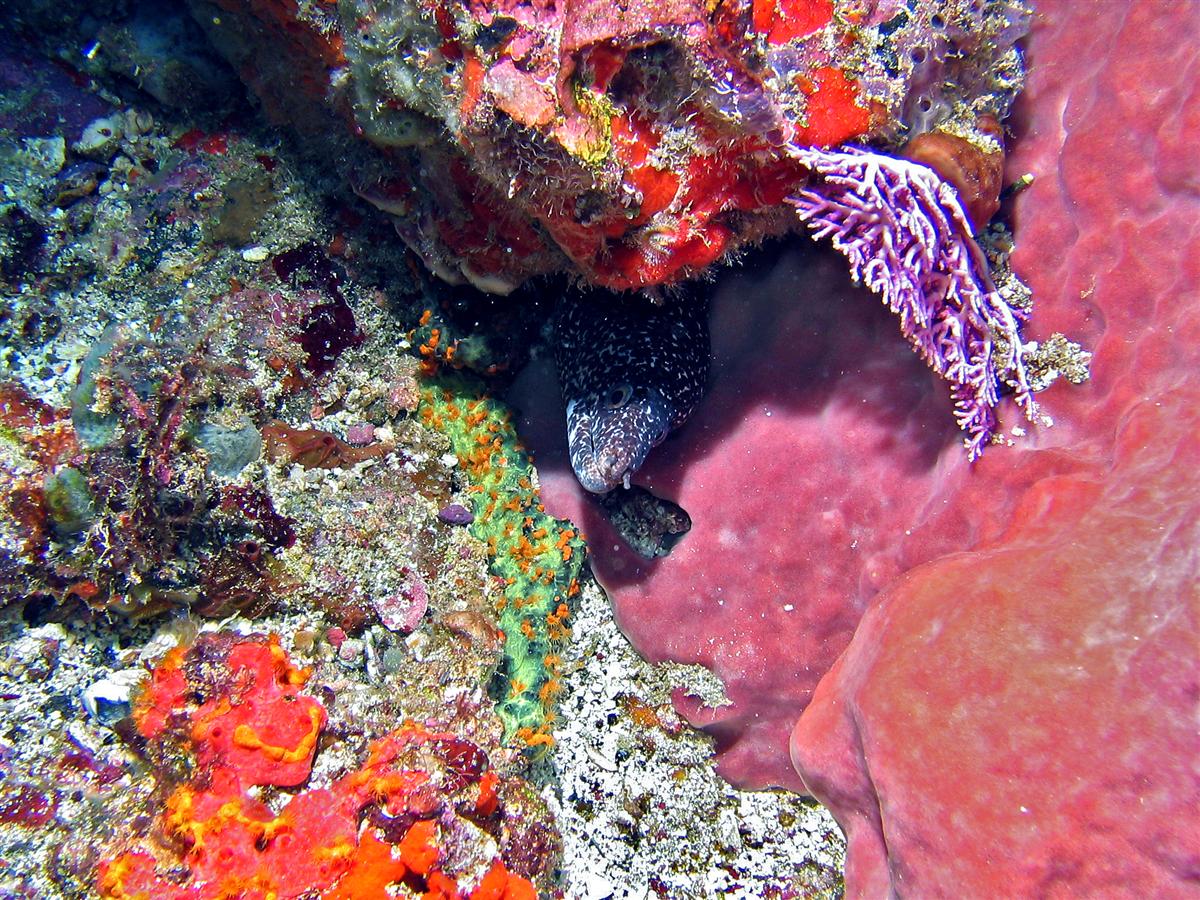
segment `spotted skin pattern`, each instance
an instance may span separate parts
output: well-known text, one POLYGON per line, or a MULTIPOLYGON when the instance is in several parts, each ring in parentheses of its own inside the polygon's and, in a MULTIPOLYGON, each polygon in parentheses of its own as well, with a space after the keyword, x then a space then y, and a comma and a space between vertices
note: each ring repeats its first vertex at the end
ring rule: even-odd
POLYGON ((656 301, 641 295, 591 294, 567 297, 560 302, 555 325, 555 358, 566 407, 568 442, 572 467, 584 489, 603 494, 628 481, 644 462, 649 451, 689 417, 704 395, 710 364, 707 299, 687 294, 656 301))

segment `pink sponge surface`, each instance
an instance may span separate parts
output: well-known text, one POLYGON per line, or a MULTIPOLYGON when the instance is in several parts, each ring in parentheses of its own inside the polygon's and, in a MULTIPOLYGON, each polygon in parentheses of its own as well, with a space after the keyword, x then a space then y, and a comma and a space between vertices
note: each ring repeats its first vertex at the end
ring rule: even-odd
MULTIPOLYGON (((635 481, 685 507, 694 527, 667 557, 650 563, 627 549, 554 453, 538 453, 547 507, 580 523, 592 549, 592 566, 612 597, 619 625, 649 659, 702 663, 721 676, 732 704, 712 711, 683 696, 677 701, 692 721, 717 736, 723 774, 739 784, 801 786, 786 754, 788 732, 821 677, 846 646, 872 595, 912 563, 902 532, 917 525, 942 470, 966 465, 945 389, 909 349, 890 314, 872 295, 850 285, 841 257, 797 243, 763 271, 758 265, 725 282, 714 302, 715 375, 709 395, 690 423, 652 455, 635 481)), ((918 561, 955 546, 955 535, 937 535, 938 547, 918 547, 918 561)))
POLYGON ((792 735, 792 755, 809 788, 832 808, 849 835, 848 893, 880 896, 889 890, 917 896, 1194 896, 1200 889, 1200 790, 1194 766, 1200 755, 1195 716, 1200 687, 1197 616, 1200 605, 1200 172, 1194 161, 1200 138, 1200 44, 1177 39, 1200 23, 1194 3, 1109 5, 1080 28, 1075 4, 1043 2, 1030 46, 1031 76, 1013 168, 1039 177, 1017 205, 1019 249, 1013 260, 1039 297, 1035 326, 1068 330, 1097 350, 1090 385, 1054 393, 1047 403, 1061 424, 1043 450, 993 456, 951 503, 988 502, 990 479, 1019 475, 1032 483, 1001 511, 1006 532, 970 553, 946 556, 906 574, 877 597, 845 653, 822 683, 792 735))
MULTIPOLYGON (((967 466, 944 389, 912 354, 878 299, 850 284, 839 257, 822 250, 792 249, 723 280, 714 303, 714 384, 693 421, 653 454, 636 481, 686 508, 694 528, 667 558, 650 563, 630 553, 577 488, 561 454, 560 422, 532 437, 550 510, 582 523, 622 628, 648 658, 704 663, 724 679, 732 705, 712 710, 681 696, 680 709, 716 736, 723 773, 738 785, 810 787, 860 838, 852 839, 851 870, 857 884, 887 884, 894 810, 951 827, 967 791, 991 796, 997 785, 958 778, 930 749, 949 741, 983 779, 1017 779, 1021 767, 992 769, 989 743, 1043 704, 1096 702, 1087 691, 1051 696, 1042 655, 1062 652, 1061 675, 1172 706, 1194 684, 1195 662, 1180 665, 1169 692, 1155 679, 1076 655, 1081 642, 1100 640, 1108 624, 1129 643, 1135 633, 1148 654, 1172 629, 1144 633, 1146 602, 1173 628, 1194 628, 1196 553, 1164 559, 1166 542, 1197 541, 1198 495, 1188 398, 1200 388, 1200 186, 1192 155, 1200 144, 1198 44, 1175 38, 1196 23, 1192 4, 1105 4, 1102 16, 1068 3, 1042 3, 1029 44, 1030 81, 1018 115, 1009 179, 1030 171, 1037 179, 1015 202, 1017 249, 1012 261, 1037 300, 1027 337, 1063 331, 1096 353, 1089 384, 1055 386, 1039 397, 1056 422, 967 466), (970 687, 959 668, 995 657, 1029 683, 974 710, 987 739, 949 730, 937 711, 970 687), (945 789, 940 796, 905 779, 932 766, 945 789), (792 737, 793 769, 787 739, 822 678, 849 647, 792 737), (924 680, 876 661, 906 659, 930 669, 924 680), (1088 574, 1117 559, 1122 580, 1103 583, 1088 574), (1109 508, 1121 508, 1121 556, 1115 557, 1109 508), (939 613, 962 618, 935 641, 939 613), (893 758, 898 768, 886 784, 875 771, 893 758), (1069 624, 1046 634, 1038 629, 1061 618, 1069 624), (916 713, 924 696, 935 712, 916 713)), ((1133 720, 1102 735, 1094 709, 1076 719, 1080 741, 1099 743, 1129 735, 1133 720)), ((1064 740, 1047 772, 1091 778, 1092 757, 1072 761, 1064 740)), ((1063 785, 1034 778, 1025 787, 1040 796, 1063 785)), ((518 385, 517 399, 534 399, 544 387, 518 385)), ((1016 729, 1009 764, 1026 752, 1016 729)), ((952 827, 968 830, 991 822, 965 820, 952 827)), ((1074 720, 1069 708, 1056 711, 1062 726, 1074 720)), ((1158 749, 1179 750, 1175 732, 1158 749)), ((1003 424, 1024 424, 1012 408, 1003 424)))

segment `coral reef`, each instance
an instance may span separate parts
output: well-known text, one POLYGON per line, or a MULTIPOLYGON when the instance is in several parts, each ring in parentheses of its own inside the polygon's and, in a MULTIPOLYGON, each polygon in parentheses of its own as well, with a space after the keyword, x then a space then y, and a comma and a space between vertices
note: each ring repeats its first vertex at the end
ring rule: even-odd
MULTIPOLYGON (((298 123, 313 119, 294 107, 329 105, 326 93, 295 89, 273 65, 253 67, 248 58, 265 35, 287 26, 304 66, 328 67, 331 90, 353 121, 357 193, 392 217, 397 231, 426 267, 445 281, 505 295, 538 274, 567 270, 593 285, 629 291, 691 279, 745 247, 796 228, 798 218, 846 250, 853 269, 900 316, 902 330, 951 389, 972 459, 995 435, 998 385, 1011 387, 1028 417, 1035 418, 1018 328, 1025 314, 993 289, 985 256, 973 237, 998 209, 1004 139, 999 126, 1024 78, 1016 41, 1028 27, 1029 11, 1018 2, 747 2, 731 0, 714 9, 689 2, 533 10, 514 2, 503 9, 426 7, 403 0, 357 0, 332 11, 259 9, 243 1, 223 4, 245 35, 213 34, 266 104, 288 109, 298 123)), ((620 480, 589 473, 585 483, 604 491, 620 480)))
POLYGON ((63 597, 73 594, 98 606, 119 606, 129 611, 177 603, 195 586, 195 574, 178 565, 183 550, 233 538, 240 531, 247 540, 274 526, 265 507, 257 524, 243 522, 239 507, 219 502, 218 480, 235 476, 257 457, 261 439, 252 427, 233 431, 201 417, 222 406, 235 407, 258 400, 236 367, 207 344, 212 325, 178 321, 169 327, 201 331, 195 343, 124 326, 110 327, 93 346, 80 369, 80 382, 72 392, 70 413, 40 403, 42 424, 21 430, 21 440, 46 442, 51 437, 37 432, 55 429, 61 446, 55 454, 41 453, 34 488, 45 496, 45 517, 57 540, 36 559, 27 552, 23 560, 40 564, 42 572, 8 585, 10 598, 41 589, 63 597))
MULTIPOLYGON (((69 209, 91 211, 70 228, 35 206, 49 227, 43 269, 4 325, 10 349, 4 412, 8 426, 4 467, 14 480, 4 492, 4 601, 43 596, 64 604, 147 617, 180 606, 211 616, 267 608, 294 590, 315 599, 332 597, 341 585, 313 582, 279 556, 312 530, 275 508, 273 494, 259 486, 261 458, 283 465, 351 468, 398 450, 395 439, 354 446, 332 432, 283 424, 278 416, 328 418, 326 406, 302 398, 315 392, 387 430, 390 422, 408 417, 416 403, 415 366, 393 361, 380 379, 366 378, 348 400, 334 394, 347 388, 335 371, 340 356, 362 347, 367 339, 359 319, 377 313, 378 294, 361 286, 316 241, 299 191, 274 193, 274 187, 293 176, 252 140, 191 130, 172 136, 133 110, 88 125, 97 135, 107 131, 95 195, 74 197, 69 209), (70 322, 68 330, 44 335, 28 323, 42 294, 56 300, 55 319, 70 322), (44 399, 29 394, 43 378, 45 355, 74 386, 44 399), (271 232, 284 249, 274 253, 253 241, 275 222, 271 232), (70 297, 59 292, 63 280, 80 285, 70 297)), ((61 202, 53 173, 25 171, 28 191, 61 202)), ((352 591, 337 593, 340 602, 370 611, 372 602, 352 591)), ((435 464, 423 476, 436 496, 440 489, 435 464)), ((407 431, 409 453, 418 453, 420 433, 407 431)), ((375 332, 382 345, 393 338, 387 324, 375 332)), ((355 425, 348 421, 340 433, 355 438, 355 425)))
POLYGON ((154 670, 134 706, 134 721, 169 785, 185 753, 191 778, 175 786, 150 834, 101 864, 98 874, 100 895, 111 898, 153 897, 190 898, 247 896, 351 898, 382 895, 390 885, 400 883, 429 897, 528 900, 537 896, 532 882, 509 867, 525 868, 532 858, 522 841, 546 840, 549 851, 536 859, 534 878, 547 876, 555 842, 551 832, 536 832, 517 815, 534 816, 527 787, 490 769, 486 753, 469 741, 409 723, 373 742, 366 763, 320 787, 310 786, 290 796, 275 812, 252 791, 257 787, 298 787, 308 781, 327 714, 320 702, 302 690, 310 674, 293 666, 276 639, 260 640, 217 634, 203 636, 193 647, 176 647, 154 670))
POLYGON ((20 898, 285 896, 576 897, 839 895, 840 841, 821 809, 787 792, 747 795, 718 782, 710 754, 735 784, 812 790, 846 829, 848 892, 1179 892, 1194 887, 1192 741, 1197 425, 1192 83, 1186 12, 1138 5, 1098 18, 1049 4, 1040 20, 1016 0, 753 0, 448 6, 399 0, 196 0, 158 16, 150 0, 83 5, 30 0, 0 46, 0 768, 0 893, 20 898), (752 265, 718 277, 709 399, 638 475, 643 487, 583 502, 565 457, 543 338, 549 305, 571 277, 668 307, 718 261, 752 265), (1054 430, 1009 423, 1043 388, 1054 430), (1026 73, 1018 42, 1032 26, 1032 98, 1006 120, 1026 73), (756 243, 807 228, 827 246, 756 243), (953 405, 935 395, 921 358, 950 385, 953 405), (953 446, 952 412, 968 441, 975 466, 953 446), (234 73, 255 95, 253 112, 230 90, 234 73), (251 117, 260 111, 296 133, 267 131, 251 117), (588 568, 611 590, 614 622, 588 568))
MULTIPOLYGON (((531 433, 549 510, 579 520, 593 541, 593 567, 611 591, 618 619, 640 651, 652 658, 704 663, 723 677, 732 705, 676 701, 692 722, 706 726, 718 742, 722 771, 742 785, 805 785, 831 806, 850 838, 846 887, 853 892, 1096 893, 1134 883, 1171 894, 1194 890, 1193 779, 1179 764, 1195 734, 1185 723, 1196 667, 1181 656, 1197 632, 1191 605, 1195 575, 1194 413, 1195 334, 1194 173, 1186 164, 1196 129, 1187 117, 1195 50, 1171 40, 1182 20, 1137 8, 1090 31, 1064 4, 1034 29, 1030 104, 1021 111, 1010 171, 1034 176, 1016 199, 1013 267, 1040 297, 1027 364, 1071 374, 1083 360, 1056 331, 1078 334, 1095 352, 1092 380, 1079 391, 1051 387, 1040 401, 1057 423, 1026 445, 986 457, 970 469, 949 444, 914 360, 884 349, 885 319, 862 312, 834 257, 781 259, 770 274, 759 258, 715 298, 716 377, 707 403, 674 441, 674 459, 651 459, 639 481, 689 512, 694 526, 670 554, 649 564, 625 551, 608 552, 618 538, 576 495, 564 453, 531 433), (1061 67, 1085 57, 1102 67, 1064 80, 1061 67), (1132 89, 1139 102, 1094 104, 1132 89), (789 756, 781 751, 799 710, 789 756)), ((997 288, 1018 306, 1022 290, 1003 280, 997 288)))
MULTIPOLYGON (((257 460, 264 412, 294 392, 304 360, 305 320, 321 299, 273 282, 252 260, 265 258, 251 244, 270 216, 285 220, 296 208, 292 195, 275 196, 277 162, 252 141, 219 134, 195 141, 137 108, 113 109, 76 128, 76 104, 64 102, 62 134, 22 137, 24 128, 47 126, 16 116, 4 138, 4 183, 42 229, 44 243, 2 320, 9 439, 3 466, 17 489, 4 502, 14 513, 4 523, 4 603, 42 597, 73 605, 145 615, 183 605, 223 607, 199 587, 206 582, 255 597, 270 593, 269 558, 253 564, 242 589, 231 583, 230 547, 261 543, 267 555, 282 546, 267 500, 251 522, 237 504, 223 503, 221 494, 257 460), (242 280, 264 282, 265 289, 242 287, 242 280)), ((30 82, 44 83, 33 66, 30 82)))
MULTIPOLYGON (((252 895, 273 879, 286 896, 312 875, 334 895, 371 895, 385 881, 443 896, 559 896, 564 889, 551 807, 562 786, 552 758, 566 683, 604 676, 603 660, 569 652, 580 589, 589 583, 582 535, 541 508, 537 475, 493 389, 535 352, 550 304, 542 283, 499 297, 429 279, 398 241, 379 241, 377 215, 343 189, 340 169, 298 157, 293 143, 241 116, 198 120, 170 108, 180 68, 149 69, 191 45, 176 16, 164 16, 158 44, 148 3, 132 3, 72 26, 72 33, 110 38, 78 69, 79 47, 54 64, 0 47, 0 122, 5 310, 0 316, 0 713, 0 894, 74 900, 93 895, 252 895), (284 832, 284 822, 345 837, 320 874, 284 832), (359 803, 372 784, 418 773, 429 780, 411 792, 359 803), (161 103, 148 100, 121 75, 142 64, 161 103), (29 101, 65 107, 47 117, 29 101), (336 792, 342 812, 319 807, 336 792)), ((653 716, 631 699, 597 714, 571 707, 572 777, 589 786, 587 829, 607 836, 596 866, 615 859, 631 873, 653 872, 693 835, 722 848, 719 857, 697 848, 678 871, 680 885, 724 884, 735 896, 754 896, 754 884, 794 884, 797 853, 823 890, 834 892, 838 840, 791 841, 770 799, 736 801, 752 818, 742 850, 729 833, 675 827, 735 803, 722 792, 703 738, 672 722, 672 759, 689 773, 639 781, 638 807, 669 809, 649 842, 627 828, 622 771, 597 768, 579 740, 601 746, 621 727, 647 728, 653 716), (760 834, 780 851, 752 852, 760 834)), ((798 800, 779 797, 779 815, 800 815, 798 800)), ((278 32, 303 40, 281 7, 278 32)), ((23 21, 66 14, 37 5, 23 21)), ((273 55, 309 89, 295 62, 273 55)), ((640 875, 611 885, 625 897, 640 875)), ((478 248, 502 264, 504 247, 478 248)))

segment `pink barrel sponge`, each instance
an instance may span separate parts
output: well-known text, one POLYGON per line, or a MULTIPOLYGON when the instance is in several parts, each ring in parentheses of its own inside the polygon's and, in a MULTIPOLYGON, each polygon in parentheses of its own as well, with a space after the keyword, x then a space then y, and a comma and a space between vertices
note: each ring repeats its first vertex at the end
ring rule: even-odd
POLYGON ((823 682, 792 736, 792 755, 809 788, 833 810, 849 836, 847 892, 871 896, 902 890, 917 896, 1190 895, 1200 889, 1200 792, 1193 764, 1200 750, 1196 729, 1200 492, 1200 244, 1197 236, 1200 184, 1193 158, 1200 136, 1196 89, 1200 47, 1176 38, 1196 25, 1191 4, 1131 4, 1080 23, 1075 5, 1044 2, 1030 44, 1031 75, 1013 167, 1040 176, 1017 204, 1018 250, 1013 261, 1039 297, 1035 328, 1070 328, 1096 348, 1092 383, 1047 400, 1059 424, 1040 450, 995 455, 956 502, 988 501, 988 481, 1002 476, 1017 500, 991 512, 1004 532, 977 541, 975 552, 944 557, 891 584, 864 619, 849 648, 823 682))
POLYGON ((657 495, 677 502, 691 515, 692 529, 665 558, 647 561, 629 549, 593 502, 584 497, 560 448, 559 419, 532 413, 536 400, 554 388, 531 380, 518 401, 531 414, 521 427, 536 450, 546 507, 578 522, 589 542, 593 570, 610 593, 621 628, 648 659, 703 663, 722 678, 733 705, 712 710, 680 697, 687 716, 717 737, 721 773, 739 785, 803 787, 786 754, 787 735, 818 681, 845 647, 878 588, 910 566, 967 539, 965 523, 911 546, 903 532, 918 529, 940 478, 960 477, 967 467, 943 387, 896 334, 895 320, 870 292, 852 285, 841 257, 801 243, 722 282, 713 303, 714 375, 708 396, 687 425, 658 449, 634 479, 657 495))
POLYGON ((822 682, 792 736, 792 755, 810 790, 833 810, 848 837, 847 889, 851 895, 879 896, 902 889, 916 896, 1094 896, 1136 888, 1144 896, 1176 896, 1200 888, 1200 790, 1192 767, 1199 748, 1193 713, 1200 682, 1197 671, 1196 549, 1200 538, 1200 390, 1194 386, 1141 401, 1123 416, 1111 469, 1045 478, 1026 494, 1008 534, 983 550, 940 558, 896 582, 861 622, 849 649, 822 682))

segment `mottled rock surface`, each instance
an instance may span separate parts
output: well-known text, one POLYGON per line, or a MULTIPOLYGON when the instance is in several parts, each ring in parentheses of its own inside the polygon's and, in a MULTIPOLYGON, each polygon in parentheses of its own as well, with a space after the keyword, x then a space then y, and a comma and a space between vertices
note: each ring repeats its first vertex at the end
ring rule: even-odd
MULTIPOLYGON (((990 509, 999 532, 978 541, 976 552, 948 556, 911 572, 884 592, 802 717, 792 737, 792 756, 812 791, 828 804, 849 834, 848 890, 873 897, 892 890, 914 896, 1185 896, 1200 891, 1200 793, 1194 766, 1200 752, 1196 729, 1198 578, 1200 567, 1200 422, 1200 315, 1197 222, 1200 188, 1194 163, 1200 50, 1175 38, 1198 24, 1194 4, 1113 4, 1081 29, 1067 4, 1044 3, 1030 46, 1031 77, 1013 167, 1039 176, 1017 205, 1019 250, 1013 261, 1039 297, 1035 327, 1071 329, 1097 351, 1090 385, 1056 392, 1048 405, 1060 423, 1041 450, 985 460, 974 480, 1007 480, 1010 502, 990 509)), ((983 487, 959 493, 959 502, 989 496, 983 487)))

